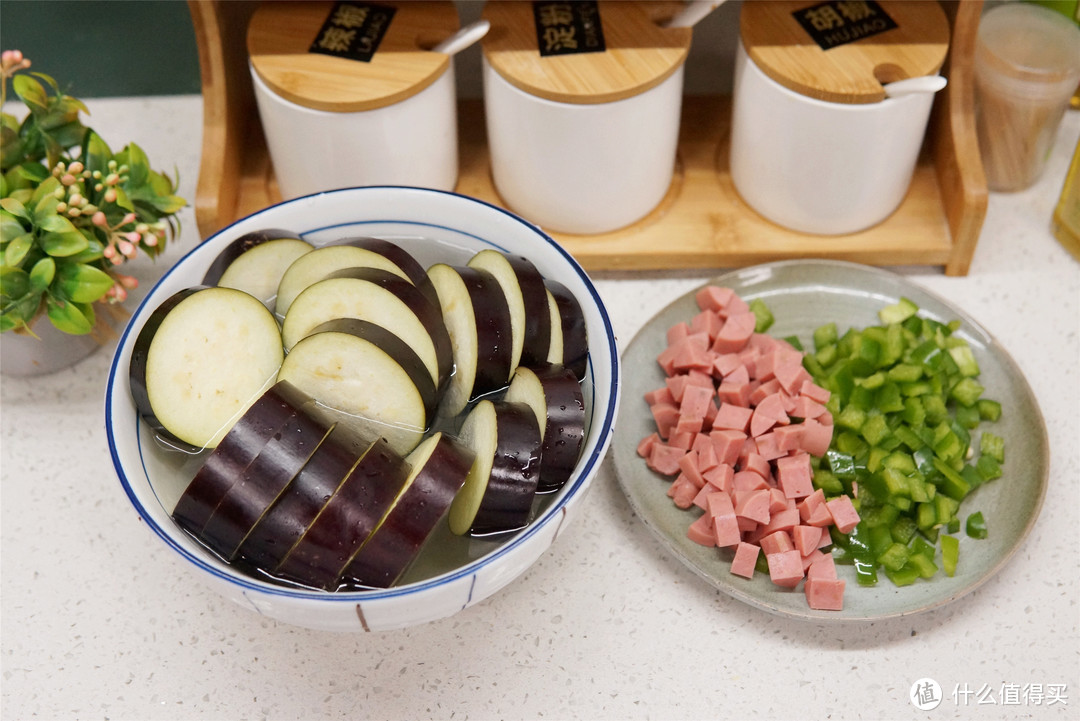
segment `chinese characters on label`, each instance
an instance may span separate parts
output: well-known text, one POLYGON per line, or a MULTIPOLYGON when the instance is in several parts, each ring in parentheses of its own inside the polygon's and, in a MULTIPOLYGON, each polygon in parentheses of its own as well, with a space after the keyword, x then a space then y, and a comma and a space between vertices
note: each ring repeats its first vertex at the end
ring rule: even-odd
MULTIPOLYGON (((996 686, 986 683, 975 685, 965 682, 955 685, 951 693, 951 701, 957 706, 1068 706, 1067 683, 1012 683, 1006 682, 996 686)), ((917 708, 926 712, 937 708, 948 696, 937 682, 930 678, 920 678, 912 684, 909 694, 909 700, 917 708)))
POLYGON ((386 32, 395 12, 395 8, 374 4, 349 2, 342 0, 335 4, 308 52, 326 54, 366 62, 371 61, 386 32))
POLYGON ((874 0, 832 0, 795 11, 792 15, 822 49, 826 50, 899 27, 874 0))
POLYGON ((560 1, 538 0, 533 2, 533 8, 539 51, 542 56, 597 52, 602 52, 606 50, 598 4, 593 0, 566 0, 560 1))

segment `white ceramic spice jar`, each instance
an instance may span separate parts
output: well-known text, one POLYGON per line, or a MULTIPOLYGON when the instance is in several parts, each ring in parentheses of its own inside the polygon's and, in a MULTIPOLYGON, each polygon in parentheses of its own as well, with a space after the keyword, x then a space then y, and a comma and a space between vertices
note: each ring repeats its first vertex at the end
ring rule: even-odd
POLYGON ((730 175, 740 197, 759 214, 781 226, 808 234, 839 235, 863 230, 885 220, 904 200, 916 167, 934 97, 945 83, 937 77, 948 50, 949 24, 937 2, 882 2, 747 2, 740 11, 740 45, 737 49, 730 143, 730 175), (914 82, 917 91, 900 94, 900 85, 892 86, 895 97, 887 94, 886 85, 921 77, 930 82, 914 82))
POLYGON ((683 84, 683 66, 691 41, 691 29, 660 27, 683 6, 676 2, 488 2, 482 16, 492 24, 483 42, 484 103, 493 180, 499 196, 511 209, 548 230, 574 234, 601 234, 632 224, 656 208, 670 188, 675 167, 683 84))
POLYGON ((370 185, 410 185, 452 191, 458 179, 457 113, 453 57, 430 49, 459 28, 458 14, 452 2, 360 0, 353 2, 272 2, 262 4, 251 19, 247 38, 252 80, 260 117, 281 195, 286 199, 337 188, 370 185))

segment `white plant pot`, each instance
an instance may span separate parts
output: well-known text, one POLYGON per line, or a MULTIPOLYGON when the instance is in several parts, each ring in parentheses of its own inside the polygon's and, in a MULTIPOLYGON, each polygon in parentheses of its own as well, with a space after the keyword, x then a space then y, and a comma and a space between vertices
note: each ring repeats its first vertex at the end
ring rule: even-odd
POLYGON ((0 335, 0 374, 11 377, 26 377, 50 374, 72 366, 94 353, 102 345, 90 335, 70 335, 56 329, 47 318, 41 318, 33 324, 33 331, 39 338, 9 331, 0 335))

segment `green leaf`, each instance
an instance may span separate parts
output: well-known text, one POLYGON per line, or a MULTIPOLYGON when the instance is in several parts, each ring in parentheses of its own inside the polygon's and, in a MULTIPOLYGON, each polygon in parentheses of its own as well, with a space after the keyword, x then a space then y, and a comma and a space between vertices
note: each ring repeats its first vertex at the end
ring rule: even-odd
POLYGON ((92 330, 94 322, 93 309, 70 301, 59 301, 52 298, 47 298, 47 314, 50 320, 57 329, 70 334, 81 335, 87 334, 92 330), (89 309, 89 318, 84 311, 89 309))
POLYGON ((6 210, 0 210, 0 243, 5 245, 26 232, 26 229, 16 216, 6 210))
POLYGON ((16 93, 28 106, 33 111, 35 107, 43 111, 47 109, 48 97, 44 88, 40 83, 32 77, 24 74, 25 75, 16 75, 13 79, 13 87, 16 93))
POLYGON ((116 185, 115 189, 117 192, 116 205, 130 212, 135 212, 136 208, 128 194, 122 187, 116 185))
POLYGON ((73 224, 66 217, 56 214, 54 210, 53 214, 42 213, 39 218, 35 212, 35 220, 39 228, 48 233, 66 233, 79 232, 73 224))
POLYGON ((40 242, 42 247, 48 255, 55 257, 65 257, 72 256, 86 250, 89 244, 88 239, 76 230, 72 232, 47 233, 41 237, 40 242))
POLYGON ((126 147, 127 162, 129 169, 128 178, 129 176, 128 184, 136 187, 140 187, 147 183, 150 178, 151 171, 147 157, 142 149, 136 143, 131 143, 126 147))
POLYGON ((3 210, 17 218, 32 222, 32 216, 26 208, 24 204, 14 198, 9 197, 0 199, 0 206, 3 210))
POLYGON ((99 171, 104 175, 108 173, 108 162, 112 157, 112 153, 107 145, 96 132, 91 131, 86 134, 83 142, 84 146, 84 150, 82 154, 84 159, 84 164, 90 172, 99 171))
POLYGON ((50 176, 41 182, 41 183, 33 193, 30 204, 35 206, 39 204, 44 198, 53 196, 56 189, 62 187, 58 178, 50 176))
POLYGON ((29 274, 18 268, 4 266, 0 271, 0 299, 7 300, 17 299, 24 296, 30 292, 30 281, 29 274))
POLYGON ((114 283, 113 279, 106 273, 93 266, 68 263, 62 263, 57 273, 57 286, 68 298, 77 303, 90 303, 100 300, 114 283))
POLYGON ((91 263, 100 259, 103 257, 104 245, 96 238, 92 238, 88 237, 84 234, 87 238, 88 244, 86 249, 80 252, 70 256, 66 256, 65 261, 73 263, 91 263))
POLYGON ((29 278, 31 287, 35 292, 43 292, 51 285, 56 274, 56 262, 50 257, 45 257, 35 263, 29 274, 29 278))
POLYGON ((153 207, 160 213, 164 215, 170 215, 175 213, 184 208, 187 204, 185 199, 174 195, 159 196, 149 200, 153 207))
POLYGON ((3 261, 5 266, 19 266, 23 261, 28 253, 34 246, 34 239, 32 234, 25 233, 9 241, 5 247, 3 261))

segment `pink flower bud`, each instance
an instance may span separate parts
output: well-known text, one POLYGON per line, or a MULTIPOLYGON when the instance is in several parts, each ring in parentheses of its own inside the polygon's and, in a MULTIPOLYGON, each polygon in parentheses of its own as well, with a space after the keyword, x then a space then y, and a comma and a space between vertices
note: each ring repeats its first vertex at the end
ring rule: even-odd
POLYGON ((109 257, 110 262, 114 265, 118 265, 122 264, 125 260, 123 256, 115 254, 109 257))
POLYGON ((117 286, 113 285, 107 290, 105 295, 110 298, 115 297, 117 292, 117 286))
POLYGON ((156 246, 159 242, 157 237, 152 234, 148 233, 144 236, 143 241, 147 246, 152 247, 156 246))
POLYGON ((65 173, 61 178, 61 183, 66 186, 69 186, 75 183, 77 179, 75 176, 70 173, 65 173))
POLYGON ((113 286, 115 290, 115 299, 119 302, 123 302, 127 297, 127 291, 123 287, 117 286, 113 286))
POLYGON ((69 202, 74 206, 80 206, 85 203, 85 199, 78 193, 73 193, 69 199, 69 202))
POLYGON ((0 57, 0 61, 5 65, 17 64, 23 60, 23 54, 18 50, 5 50, 0 57))
POLYGON ((86 168, 80 161, 74 161, 69 168, 70 173, 79 174, 86 168))
POLYGON ((133 289, 138 287, 138 279, 132 276, 126 275, 118 275, 118 281, 124 288, 129 289, 133 289))
POLYGON ((107 219, 103 211, 97 211, 92 217, 92 222, 95 226, 105 228, 103 227, 107 227, 107 219))
POLYGON ((109 245, 104 248, 103 253, 104 257, 108 259, 112 259, 116 254, 116 250, 113 245, 109 245))
POLYGON ((116 190, 111 188, 106 191, 104 197, 105 201, 109 203, 115 203, 117 196, 116 190))
POLYGON ((125 240, 122 240, 117 243, 117 247, 121 254, 128 257, 132 256, 134 250, 134 246, 129 242, 125 240))
POLYGON ((133 243, 137 243, 142 239, 139 233, 132 231, 124 234, 124 237, 128 240, 133 243))
POLYGON ((127 213, 121 221, 121 225, 126 225, 132 223, 137 219, 135 213, 127 213))

